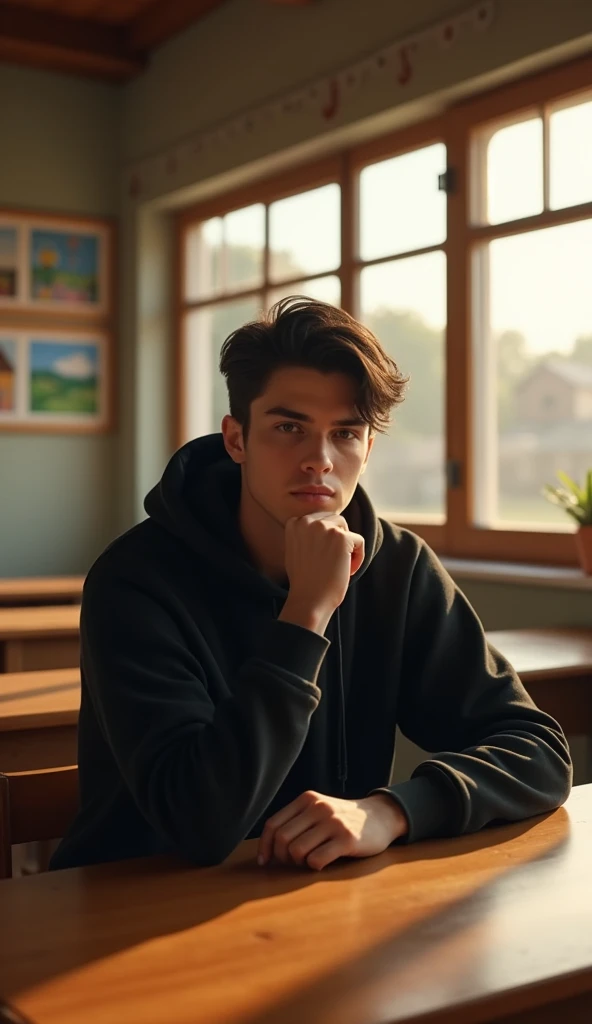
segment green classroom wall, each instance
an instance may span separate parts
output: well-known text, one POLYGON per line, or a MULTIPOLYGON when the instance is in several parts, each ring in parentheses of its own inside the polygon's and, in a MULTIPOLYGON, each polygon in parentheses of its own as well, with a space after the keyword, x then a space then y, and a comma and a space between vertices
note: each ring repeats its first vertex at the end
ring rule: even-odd
MULTIPOLYGON (((119 214, 119 91, 112 86, 65 76, 0 64, 0 141, 0 206, 69 214, 112 216, 119 214)), ((117 436, 51 435, 0 432, 0 576, 72 573, 84 572, 112 535, 116 500, 114 468, 117 436)))
MULTIPOLYGON (((148 71, 129 83, 124 92, 123 162, 160 152, 199 129, 214 125, 350 64, 387 45, 471 7, 471 0, 416 0, 412 3, 398 3, 388 0, 323 0, 309 7, 293 8, 247 0, 228 0, 201 21, 165 44, 152 55, 148 71)), ((554 62, 586 51, 592 39, 592 12, 584 0, 494 0, 494 18, 487 33, 463 32, 464 39, 451 48, 435 47, 427 67, 423 64, 405 90, 406 97, 435 94, 445 88, 508 69, 515 75, 530 62, 534 68, 540 55, 547 52, 554 62)), ((389 74, 368 83, 344 110, 343 121, 352 121, 387 110, 401 102, 402 94, 389 74)), ((297 133, 312 134, 313 123, 292 118, 286 131, 279 118, 265 133, 268 150, 295 143, 297 133)), ((240 159, 261 155, 261 141, 254 132, 240 159)), ((233 144, 224 147, 223 163, 236 164, 237 150, 233 144)), ((204 176, 209 169, 202 156, 195 178, 204 176)), ((322 132, 326 126, 317 118, 316 131, 322 132)))

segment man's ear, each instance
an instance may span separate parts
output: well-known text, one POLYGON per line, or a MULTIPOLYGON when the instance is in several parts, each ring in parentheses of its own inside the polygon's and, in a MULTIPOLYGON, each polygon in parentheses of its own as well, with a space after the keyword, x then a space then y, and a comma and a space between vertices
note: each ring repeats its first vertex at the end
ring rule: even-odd
POLYGON ((227 415, 222 420, 221 427, 226 451, 236 464, 241 464, 245 462, 246 456, 242 425, 233 416, 227 415))

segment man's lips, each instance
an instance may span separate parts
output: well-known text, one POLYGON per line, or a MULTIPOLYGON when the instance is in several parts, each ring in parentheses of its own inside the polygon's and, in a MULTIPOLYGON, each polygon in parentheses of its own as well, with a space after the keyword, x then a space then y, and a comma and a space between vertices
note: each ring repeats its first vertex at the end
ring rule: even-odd
POLYGON ((321 496, 332 497, 336 494, 332 489, 322 486, 316 486, 312 485, 307 487, 302 488, 291 491, 290 493, 296 496, 321 496))
POLYGON ((309 506, 318 508, 325 507, 335 498, 335 492, 326 487, 319 487, 309 486, 311 487, 295 490, 290 492, 291 496, 303 504, 308 504, 309 506))

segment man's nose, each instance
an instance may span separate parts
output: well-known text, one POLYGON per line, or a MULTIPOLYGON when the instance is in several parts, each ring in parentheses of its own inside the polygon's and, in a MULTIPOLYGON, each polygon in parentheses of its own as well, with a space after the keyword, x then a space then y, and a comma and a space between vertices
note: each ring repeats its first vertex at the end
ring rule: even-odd
POLYGON ((317 474, 324 474, 329 472, 333 469, 333 465, 329 450, 329 446, 325 439, 319 439, 311 442, 305 455, 302 462, 302 467, 305 472, 313 472, 317 474))

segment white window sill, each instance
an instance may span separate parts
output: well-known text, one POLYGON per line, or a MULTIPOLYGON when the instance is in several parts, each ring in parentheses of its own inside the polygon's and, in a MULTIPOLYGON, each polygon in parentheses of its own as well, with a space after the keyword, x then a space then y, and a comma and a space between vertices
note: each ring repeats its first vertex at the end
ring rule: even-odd
POLYGON ((440 560, 454 580, 472 580, 499 583, 509 583, 571 589, 578 589, 592 591, 592 577, 575 568, 542 566, 514 563, 504 563, 468 560, 444 557, 440 560))

